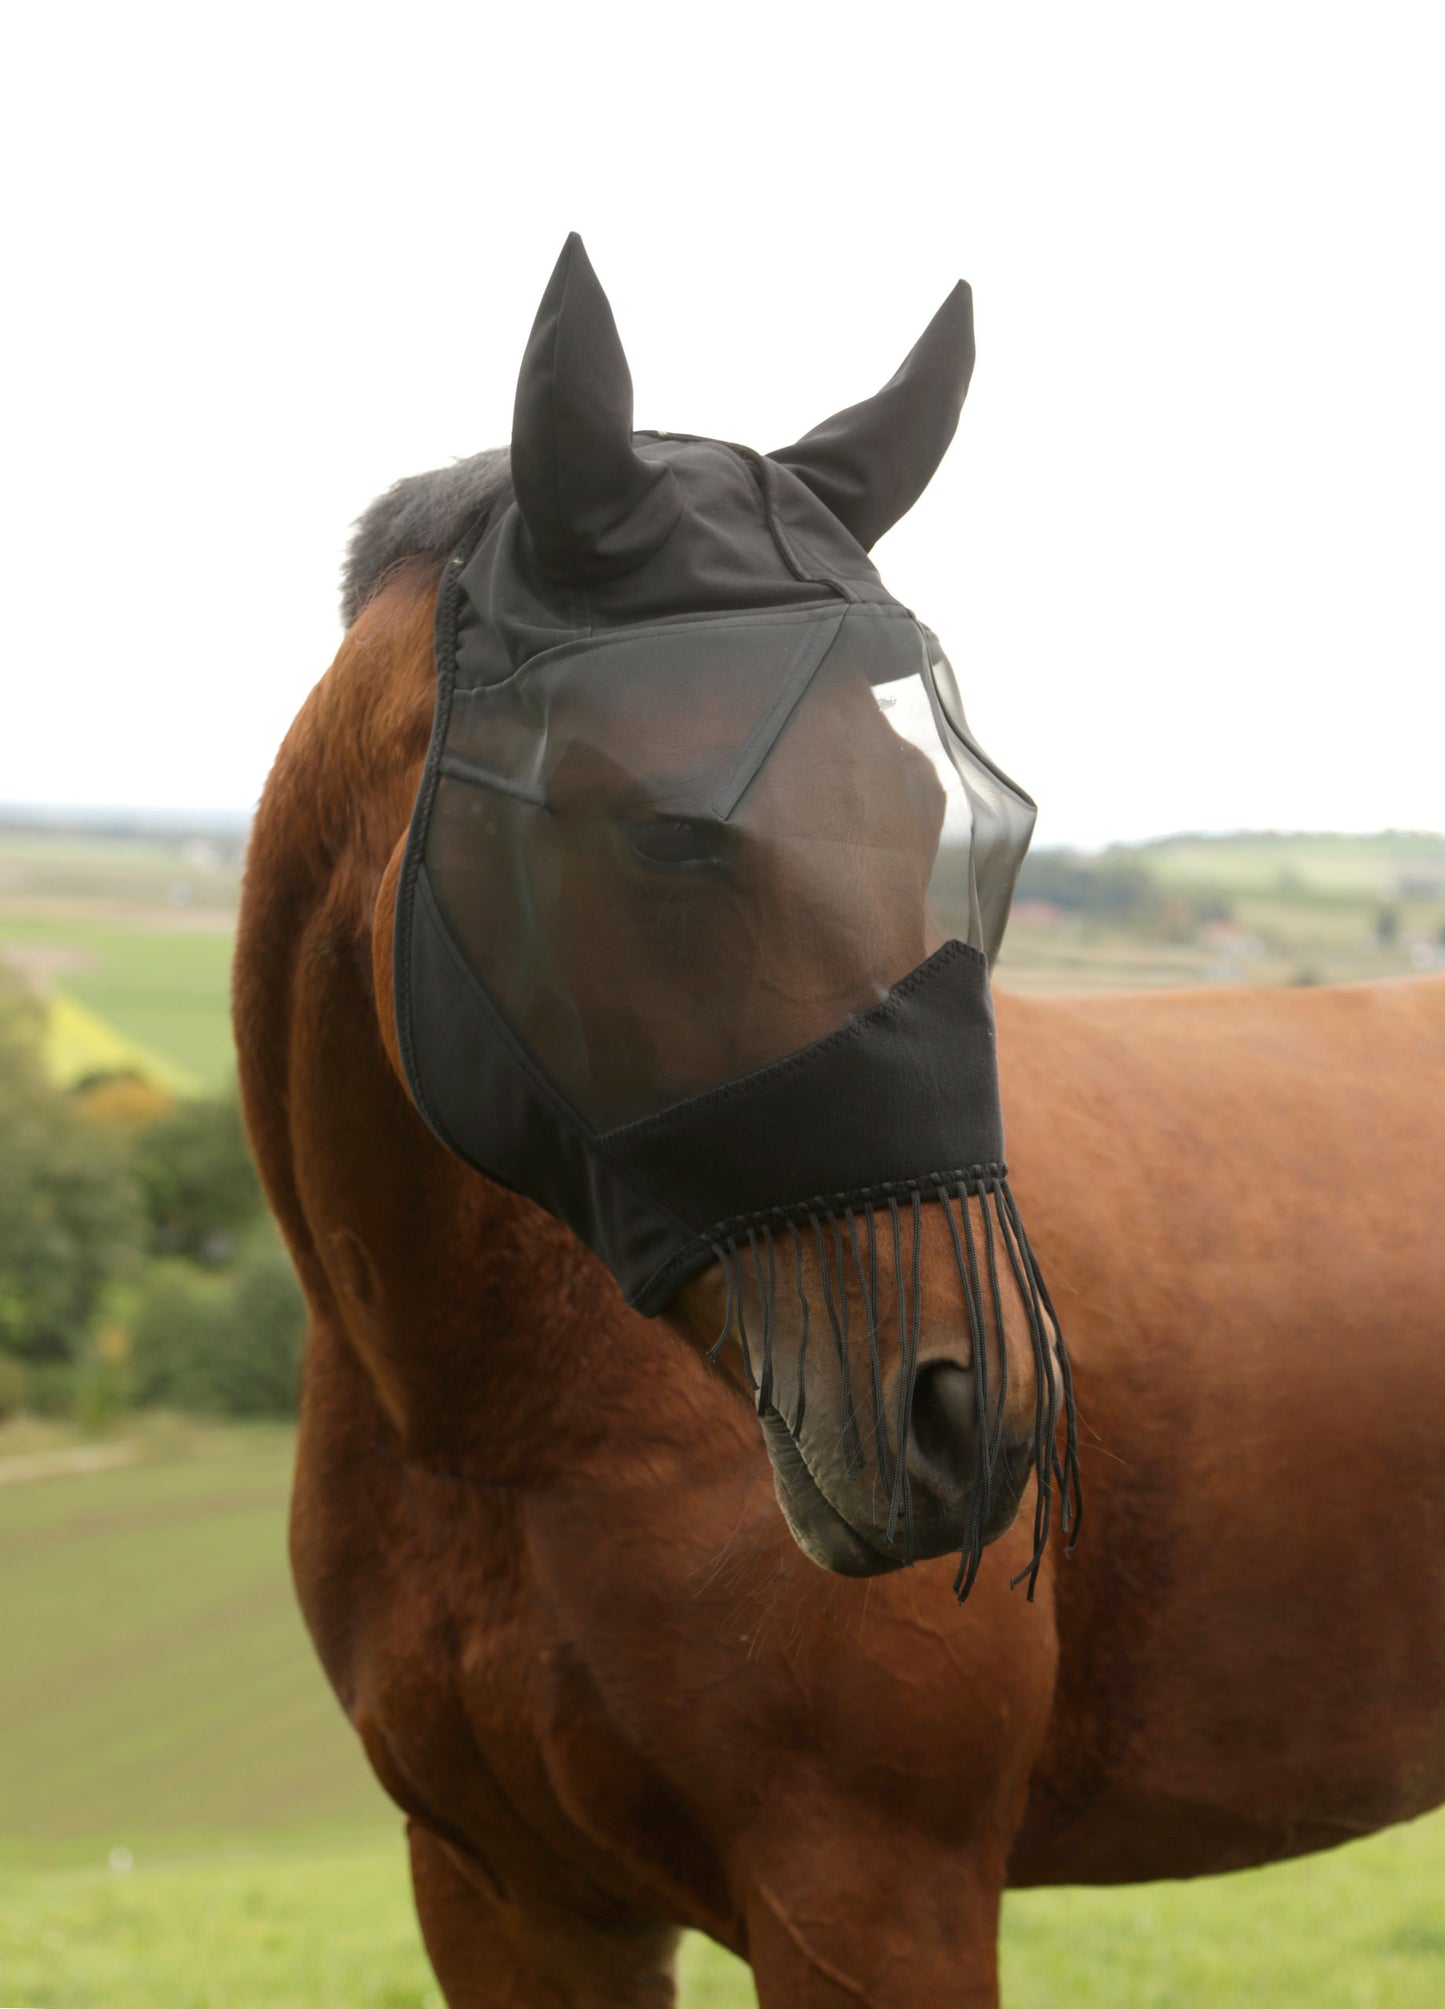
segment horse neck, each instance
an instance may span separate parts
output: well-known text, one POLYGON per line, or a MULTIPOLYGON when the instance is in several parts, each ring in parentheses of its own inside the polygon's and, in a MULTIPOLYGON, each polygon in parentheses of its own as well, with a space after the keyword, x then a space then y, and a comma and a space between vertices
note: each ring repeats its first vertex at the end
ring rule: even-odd
POLYGON ((386 1418, 412 1454, 485 1465, 494 1478, 523 1456, 534 1475, 538 1456, 576 1458, 582 1440, 626 1422, 663 1350, 681 1344, 628 1311, 609 1279, 568 1233, 533 1206, 464 1167, 431 1136, 402 1085, 383 1034, 390 1002, 377 991, 387 969, 396 872, 430 729, 433 695, 430 633, 437 572, 429 566, 392 582, 362 614, 287 737, 265 791, 250 846, 237 949, 234 1002, 242 1099, 262 1178, 297 1265, 318 1336, 338 1339, 359 1364, 386 1418))

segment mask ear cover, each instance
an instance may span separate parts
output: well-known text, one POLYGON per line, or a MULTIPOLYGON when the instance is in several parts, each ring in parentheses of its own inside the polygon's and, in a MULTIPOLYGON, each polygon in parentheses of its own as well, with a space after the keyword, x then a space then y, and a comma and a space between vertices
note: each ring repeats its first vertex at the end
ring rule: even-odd
POLYGON ((653 556, 671 533, 683 506, 672 471, 664 462, 643 459, 633 448, 633 383, 611 310, 579 235, 569 235, 540 304, 520 371, 514 410, 511 468, 517 503, 542 572, 559 581, 592 584, 625 575, 653 556))
POLYGON ((953 440, 976 360, 971 288, 960 280, 892 379, 874 396, 833 416, 792 445, 772 452, 768 458, 788 468, 827 506, 864 549, 870 549, 919 499, 953 440))

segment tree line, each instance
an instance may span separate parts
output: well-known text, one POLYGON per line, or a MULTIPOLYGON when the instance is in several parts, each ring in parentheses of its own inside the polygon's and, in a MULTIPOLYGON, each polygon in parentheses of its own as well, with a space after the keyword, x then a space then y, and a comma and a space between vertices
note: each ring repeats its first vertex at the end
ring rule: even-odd
POLYGON ((234 1096, 173 1102, 138 1077, 109 1075, 63 1090, 48 1079, 42 1056, 43 1009, 18 978, 0 968, 0 1416, 22 1408, 96 1423, 130 1404, 241 1416, 283 1416, 294 1409, 306 1313, 288 1258, 265 1209, 234 1096))

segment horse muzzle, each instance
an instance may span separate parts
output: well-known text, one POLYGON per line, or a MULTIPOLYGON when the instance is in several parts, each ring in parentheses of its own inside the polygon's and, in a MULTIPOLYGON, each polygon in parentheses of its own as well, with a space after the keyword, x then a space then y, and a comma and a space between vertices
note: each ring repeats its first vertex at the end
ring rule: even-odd
POLYGON ((895 1571, 911 1563, 966 1549, 982 1506, 978 1537, 985 1546, 1006 1533, 1015 1520, 1034 1465, 1030 1437, 1009 1438, 993 1461, 985 1502, 974 1500, 980 1481, 980 1437, 973 1369, 952 1360, 936 1360, 920 1368, 912 1394, 905 1450, 906 1509, 898 1511, 899 1489, 882 1466, 871 1461, 862 1471, 850 1474, 846 1457, 818 1457, 815 1462, 784 1416, 770 1404, 760 1410, 759 1419, 773 1470, 777 1498, 792 1537, 810 1560, 833 1573, 861 1578, 895 1571))

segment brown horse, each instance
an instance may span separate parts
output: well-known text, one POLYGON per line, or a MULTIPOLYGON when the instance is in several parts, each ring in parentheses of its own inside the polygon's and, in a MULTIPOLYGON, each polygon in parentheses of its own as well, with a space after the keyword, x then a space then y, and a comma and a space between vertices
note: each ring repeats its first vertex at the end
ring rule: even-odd
MULTIPOLYGON (((1031 1547, 1021 1526, 998 1534, 967 1605, 954 1603, 949 1559, 858 1580, 817 1568, 788 1533, 754 1410, 735 1371, 703 1362, 720 1306, 716 1275, 699 1278, 668 1318, 643 1320, 565 1228, 453 1159, 422 1123, 400 1080, 389 979, 397 868, 433 712, 432 619, 440 562, 393 565, 293 726, 270 779, 252 840, 236 969, 235 1004, 246 1118, 312 1310, 291 1547, 300 1596, 320 1657, 380 1779, 408 1816, 417 1903, 429 1952, 451 2006, 665 2004, 679 1929, 701 1930, 750 1960, 762 2005, 995 2003, 997 1909, 1005 1883, 1120 1881, 1232 1869, 1334 1844, 1445 1799, 1445 984, 998 1003, 1010 1162, 1076 1358, 1088 1519, 1075 1555, 1050 1550, 1035 1603, 1007 1587, 1031 1547)), ((846 1492, 807 1540, 817 1554, 868 1536, 874 1504, 846 1492)), ((909 1453, 928 1480, 928 1429, 909 1453)))

